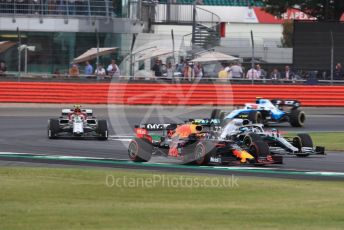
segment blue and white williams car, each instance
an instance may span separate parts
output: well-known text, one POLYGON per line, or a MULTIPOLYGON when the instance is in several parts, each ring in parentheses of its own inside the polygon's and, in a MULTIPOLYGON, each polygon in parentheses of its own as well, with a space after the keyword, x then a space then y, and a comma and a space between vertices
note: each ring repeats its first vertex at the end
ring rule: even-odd
POLYGON ((265 125, 269 125, 279 123, 289 122, 291 126, 296 127, 303 127, 305 123, 306 119, 305 112, 299 109, 300 105, 300 102, 296 100, 288 100, 276 99, 270 100, 268 99, 258 98, 255 103, 246 103, 244 108, 234 110, 229 113, 223 112, 219 109, 215 109, 212 111, 211 118, 214 118, 222 120, 232 119, 237 118, 250 120, 253 123, 260 123, 265 125), (290 109, 285 110, 287 106, 290 109))

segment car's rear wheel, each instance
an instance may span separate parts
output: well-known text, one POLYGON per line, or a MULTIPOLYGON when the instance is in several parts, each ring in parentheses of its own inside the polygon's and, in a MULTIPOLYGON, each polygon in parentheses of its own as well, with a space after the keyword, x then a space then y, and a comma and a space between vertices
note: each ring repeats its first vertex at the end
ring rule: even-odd
POLYGON ((289 123, 290 121, 291 126, 296 127, 303 127, 305 123, 306 119, 305 111, 304 113, 303 111, 296 109, 292 109, 290 112, 289 119, 289 123))
POLYGON ((60 130, 59 120, 57 119, 49 119, 48 124, 48 137, 49 139, 53 139, 56 138, 60 130))
POLYGON ((128 151, 129 157, 132 161, 137 162, 146 162, 150 160, 152 155, 153 150, 153 146, 152 145, 149 141, 145 139, 135 138, 129 143, 128 151))
POLYGON ((98 139, 101 140, 107 140, 108 138, 108 132, 107 121, 105 120, 98 120, 98 124, 97 131, 99 135, 98 139))
POLYGON ((262 115, 259 111, 250 111, 248 115, 248 119, 253 123, 257 124, 261 124, 263 122, 262 115))

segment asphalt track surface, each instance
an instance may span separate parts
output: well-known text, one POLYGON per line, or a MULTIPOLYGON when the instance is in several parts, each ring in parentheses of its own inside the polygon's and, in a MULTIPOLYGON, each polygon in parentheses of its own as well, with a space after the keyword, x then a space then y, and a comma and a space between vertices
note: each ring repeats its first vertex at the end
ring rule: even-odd
MULTIPOLYGON (((69 156, 99 158, 127 162, 127 146, 133 133, 133 125, 145 122, 179 122, 192 118, 207 118, 213 108, 209 107, 177 107, 135 106, 114 106, 108 107, 99 105, 91 107, 98 118, 103 118, 109 120, 110 132, 109 141, 89 140, 61 139, 52 140, 48 139, 46 130, 48 118, 58 117, 62 108, 69 108, 63 105, 15 104, 1 104, 0 109, 0 126, 2 130, 0 134, 0 153, 4 154, 11 153, 25 153, 52 156, 69 156)), ((339 132, 344 131, 344 108, 304 108, 307 115, 307 122, 305 128, 293 128, 286 124, 275 126, 282 131, 302 132, 331 131, 339 132)), ((283 165, 275 166, 276 170, 318 171, 325 172, 344 173, 344 153, 329 153, 325 156, 312 156, 305 158, 299 158, 292 156, 286 156, 283 165)), ((202 172, 214 174, 228 174, 228 171, 210 170, 198 170, 194 168, 180 167, 165 167, 171 162, 165 162, 159 158, 153 158, 152 163, 165 163, 162 167, 158 165, 135 165, 128 163, 122 164, 108 164, 108 162, 74 162, 59 160, 59 163, 77 165, 104 166, 109 167, 140 168, 164 171, 183 171, 202 172)), ((8 165, 8 162, 18 161, 52 163, 47 159, 26 159, 14 157, 0 157, 0 165, 8 165)), ((272 173, 264 176, 281 177, 293 177, 292 174, 284 174, 272 173)), ((242 170, 234 172, 245 175, 260 175, 259 173, 242 170)))

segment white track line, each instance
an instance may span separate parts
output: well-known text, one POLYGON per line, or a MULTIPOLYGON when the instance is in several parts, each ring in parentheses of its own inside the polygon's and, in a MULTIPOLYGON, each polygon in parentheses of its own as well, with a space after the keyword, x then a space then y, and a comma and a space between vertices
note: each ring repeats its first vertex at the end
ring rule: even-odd
MULTIPOLYGON (((46 159, 52 158, 53 159, 64 159, 69 160, 67 159, 72 159, 103 160, 127 160, 125 159, 118 159, 108 158, 92 157, 76 156, 56 155, 36 154, 30 153, 26 153, 6 152, 0 152, 0 156, 3 155, 16 155, 21 156, 30 155, 38 157, 43 157, 46 159)), ((240 167, 232 166, 234 167, 214 166, 200 166, 200 168, 216 168, 232 170, 262 170, 262 171, 266 170, 287 171, 293 171, 295 170, 285 169, 270 168, 262 167, 240 167)), ((344 172, 340 172, 318 171, 309 171, 297 170, 294 172, 298 172, 303 173, 308 175, 319 176, 344 176, 344 172)), ((167 165, 170 163, 158 163, 148 162, 144 164, 167 165)))

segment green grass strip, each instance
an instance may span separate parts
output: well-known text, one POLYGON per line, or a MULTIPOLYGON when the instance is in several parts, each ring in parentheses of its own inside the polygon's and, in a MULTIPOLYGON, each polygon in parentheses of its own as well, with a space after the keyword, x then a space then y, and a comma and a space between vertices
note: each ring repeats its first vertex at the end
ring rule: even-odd
POLYGON ((291 180, 286 180, 238 177, 232 186, 206 186, 198 185, 214 180, 233 180, 233 177, 209 176, 198 176, 170 173, 156 174, 140 171, 132 171, 105 169, 32 168, 15 168, 1 167, 0 172, 1 187, 0 192, 0 229, 23 230, 50 229, 72 230, 153 229, 187 229, 191 230, 208 229, 280 229, 284 230, 295 229, 342 229, 344 225, 344 184, 340 182, 291 180), (159 178, 164 180, 154 184, 148 183, 159 178), (138 183, 124 184, 124 179, 138 183), (110 177, 112 181, 123 181, 116 184, 108 182, 110 177), (188 181, 193 181, 187 186, 182 185, 188 181), (178 181, 171 186, 173 181, 178 181))

